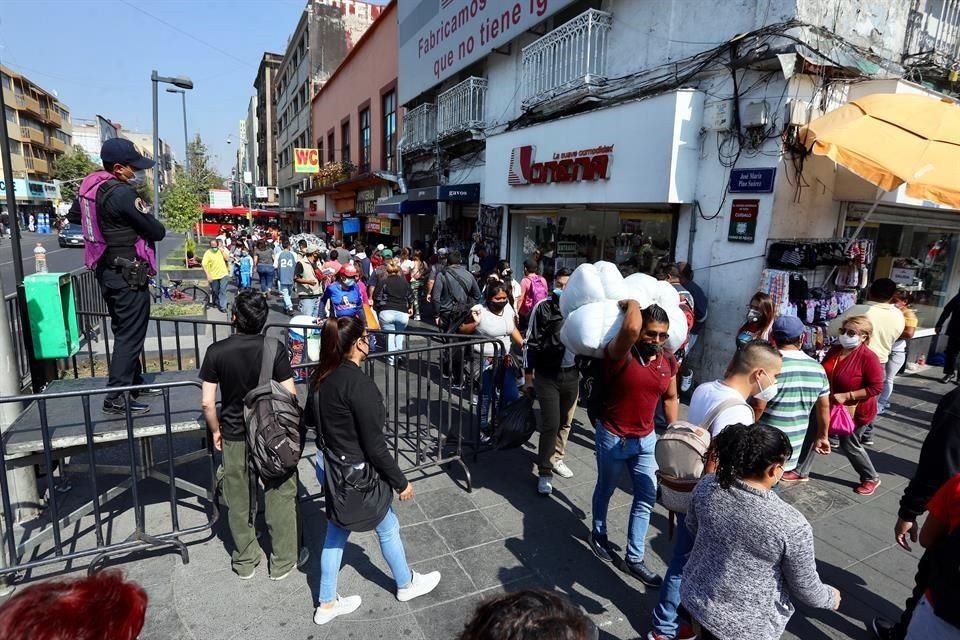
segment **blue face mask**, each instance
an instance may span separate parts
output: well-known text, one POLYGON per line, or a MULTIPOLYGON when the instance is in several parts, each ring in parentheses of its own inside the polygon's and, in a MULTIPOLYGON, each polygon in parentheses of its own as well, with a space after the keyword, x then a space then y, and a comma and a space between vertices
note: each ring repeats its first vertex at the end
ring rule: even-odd
POLYGON ((563 291, 563 289, 559 288, 554 288, 552 292, 554 296, 558 297, 558 299, 561 295, 563 291))
POLYGON ((356 280, 352 278, 347 278, 342 281, 342 283, 346 288, 350 288, 354 286, 356 282, 356 280))

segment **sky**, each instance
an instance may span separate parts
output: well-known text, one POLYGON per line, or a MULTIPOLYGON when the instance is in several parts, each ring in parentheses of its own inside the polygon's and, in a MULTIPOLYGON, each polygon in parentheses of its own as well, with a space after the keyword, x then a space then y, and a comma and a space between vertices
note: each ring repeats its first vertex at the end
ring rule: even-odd
MULTIPOLYGON (((54 93, 69 107, 73 118, 92 118, 99 113, 129 131, 152 132, 151 70, 157 70, 161 76, 189 76, 195 88, 186 95, 189 137, 200 133, 220 173, 226 176, 234 165, 239 120, 244 119, 263 51, 283 53, 307 0, 45 0, 3 0, 0 15, 0 62, 54 93), (233 145, 225 142, 232 133, 233 145)), ((171 144, 179 162, 184 158, 181 96, 165 92, 166 84, 159 86, 159 135, 171 144)))

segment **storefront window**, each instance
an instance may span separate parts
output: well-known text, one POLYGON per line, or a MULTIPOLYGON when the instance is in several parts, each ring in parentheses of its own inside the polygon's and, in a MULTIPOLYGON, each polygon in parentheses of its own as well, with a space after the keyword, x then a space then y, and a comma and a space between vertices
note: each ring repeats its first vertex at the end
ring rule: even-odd
POLYGON ((624 275, 640 272, 653 274, 660 263, 670 260, 673 247, 673 214, 656 212, 622 212, 573 211, 553 214, 518 214, 520 226, 519 242, 515 241, 510 260, 521 261, 532 256, 538 251, 542 254, 541 263, 544 273, 548 275, 557 269, 566 267, 572 269, 582 263, 603 260, 614 262, 624 275))
MULTIPOLYGON (((955 295, 960 284, 960 263, 956 258, 960 235, 954 230, 922 226, 885 224, 869 224, 861 231, 860 236, 874 240, 878 249, 872 275, 873 279, 888 277, 897 282, 900 289, 909 293, 912 300, 911 307, 917 312, 921 328, 933 328, 946 303, 955 295)), ((848 235, 855 229, 856 221, 852 221, 847 227, 848 235)))

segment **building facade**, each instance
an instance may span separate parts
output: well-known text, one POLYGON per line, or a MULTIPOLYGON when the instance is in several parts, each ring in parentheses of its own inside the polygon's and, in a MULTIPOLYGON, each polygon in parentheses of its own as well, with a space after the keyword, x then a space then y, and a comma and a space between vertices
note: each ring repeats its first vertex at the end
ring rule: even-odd
MULTIPOLYGON (((0 83, 4 96, 12 169, 14 177, 14 191, 22 214, 52 213, 60 198, 59 190, 53 181, 53 163, 71 147, 71 118, 67 106, 60 102, 54 94, 45 90, 25 76, 0 65, 0 83)), ((0 190, 0 198, 5 198, 7 185, 3 184, 0 190)), ((2 171, 2 158, 0 158, 0 171, 2 171)))
POLYGON ((250 156, 256 158, 253 167, 255 186, 266 188, 266 198, 259 201, 260 206, 273 207, 278 206, 276 135, 274 83, 277 71, 283 59, 281 54, 265 52, 260 63, 254 85, 256 92, 255 127, 252 131, 248 130, 248 135, 253 134, 256 142, 256 152, 250 156))
POLYGON ((381 6, 353 0, 309 0, 290 40, 274 81, 276 139, 277 143, 279 203, 282 210, 295 213, 302 213, 300 193, 309 188, 309 180, 301 174, 294 173, 294 148, 310 148, 313 136, 310 131, 312 98, 339 66, 349 51, 383 10, 381 6))
MULTIPOLYGON (((877 191, 872 186, 826 159, 810 155, 797 138, 799 127, 825 112, 868 93, 922 92, 938 97, 937 89, 949 90, 958 68, 959 15, 922 0, 901 3, 861 0, 833 5, 815 0, 742 1, 737 11, 723 12, 697 0, 643 3, 620 0, 577 0, 525 3, 491 0, 465 12, 451 4, 437 12, 424 11, 427 2, 400 0, 400 100, 407 107, 402 155, 409 198, 429 197, 437 206, 430 237, 468 252, 481 241, 515 264, 539 251, 544 271, 602 259, 616 263, 624 273, 655 272, 659 263, 688 260, 710 300, 710 316, 694 357, 704 378, 720 376, 728 363, 751 296, 760 289, 780 296, 780 313, 801 313, 831 306, 831 297, 792 300, 773 286, 768 247, 803 241, 803 247, 843 247, 856 231, 871 253, 866 277, 852 287, 837 287, 835 270, 817 264, 807 271, 779 269, 805 279, 809 292, 843 289, 847 298, 860 294, 867 279, 896 275, 916 298, 923 335, 960 284, 960 236, 955 214, 928 202, 911 201, 900 191, 884 195, 879 213, 858 229, 877 191), (473 191, 479 193, 479 206, 450 199, 473 191), (926 87, 908 82, 923 77, 926 87)), ((821 318, 814 311, 809 319, 814 335, 821 318)))
POLYGON ((309 176, 311 188, 303 193, 304 222, 308 230, 325 233, 351 241, 361 239, 369 244, 398 244, 401 239, 400 216, 392 212, 377 212, 377 202, 392 197, 399 182, 397 148, 401 132, 397 93, 397 28, 395 3, 391 3, 363 35, 313 99, 311 128, 314 137, 306 146, 317 149, 321 170, 316 176, 309 176))

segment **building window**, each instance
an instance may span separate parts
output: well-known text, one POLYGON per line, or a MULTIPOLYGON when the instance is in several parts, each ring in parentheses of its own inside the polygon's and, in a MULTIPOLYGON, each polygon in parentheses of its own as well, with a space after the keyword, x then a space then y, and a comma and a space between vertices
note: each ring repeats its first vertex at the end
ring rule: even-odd
POLYGON ((335 142, 334 131, 329 131, 327 139, 327 161, 331 163, 335 161, 335 142))
POLYGON ((341 125, 341 162, 350 162, 352 158, 351 154, 350 137, 350 125, 348 120, 341 125))
POLYGON ((371 137, 370 108, 364 108, 359 115, 360 137, 360 152, 359 163, 361 172, 366 172, 370 171, 371 137))
POLYGON ((22 147, 20 142, 13 140, 9 140, 10 146, 10 151, 12 155, 22 155, 22 147))
POLYGON ((318 160, 321 166, 325 163, 324 158, 324 142, 322 138, 317 138, 317 145, 318 155, 317 153, 318 160))
POLYGON ((383 105, 383 169, 388 172, 395 172, 397 161, 396 157, 397 133, 397 117, 396 110, 397 104, 395 91, 392 91, 382 97, 383 105))
POLYGON ((9 75, 5 74, 0 74, 2 77, 2 84, 3 88, 12 89, 12 81, 9 75))

